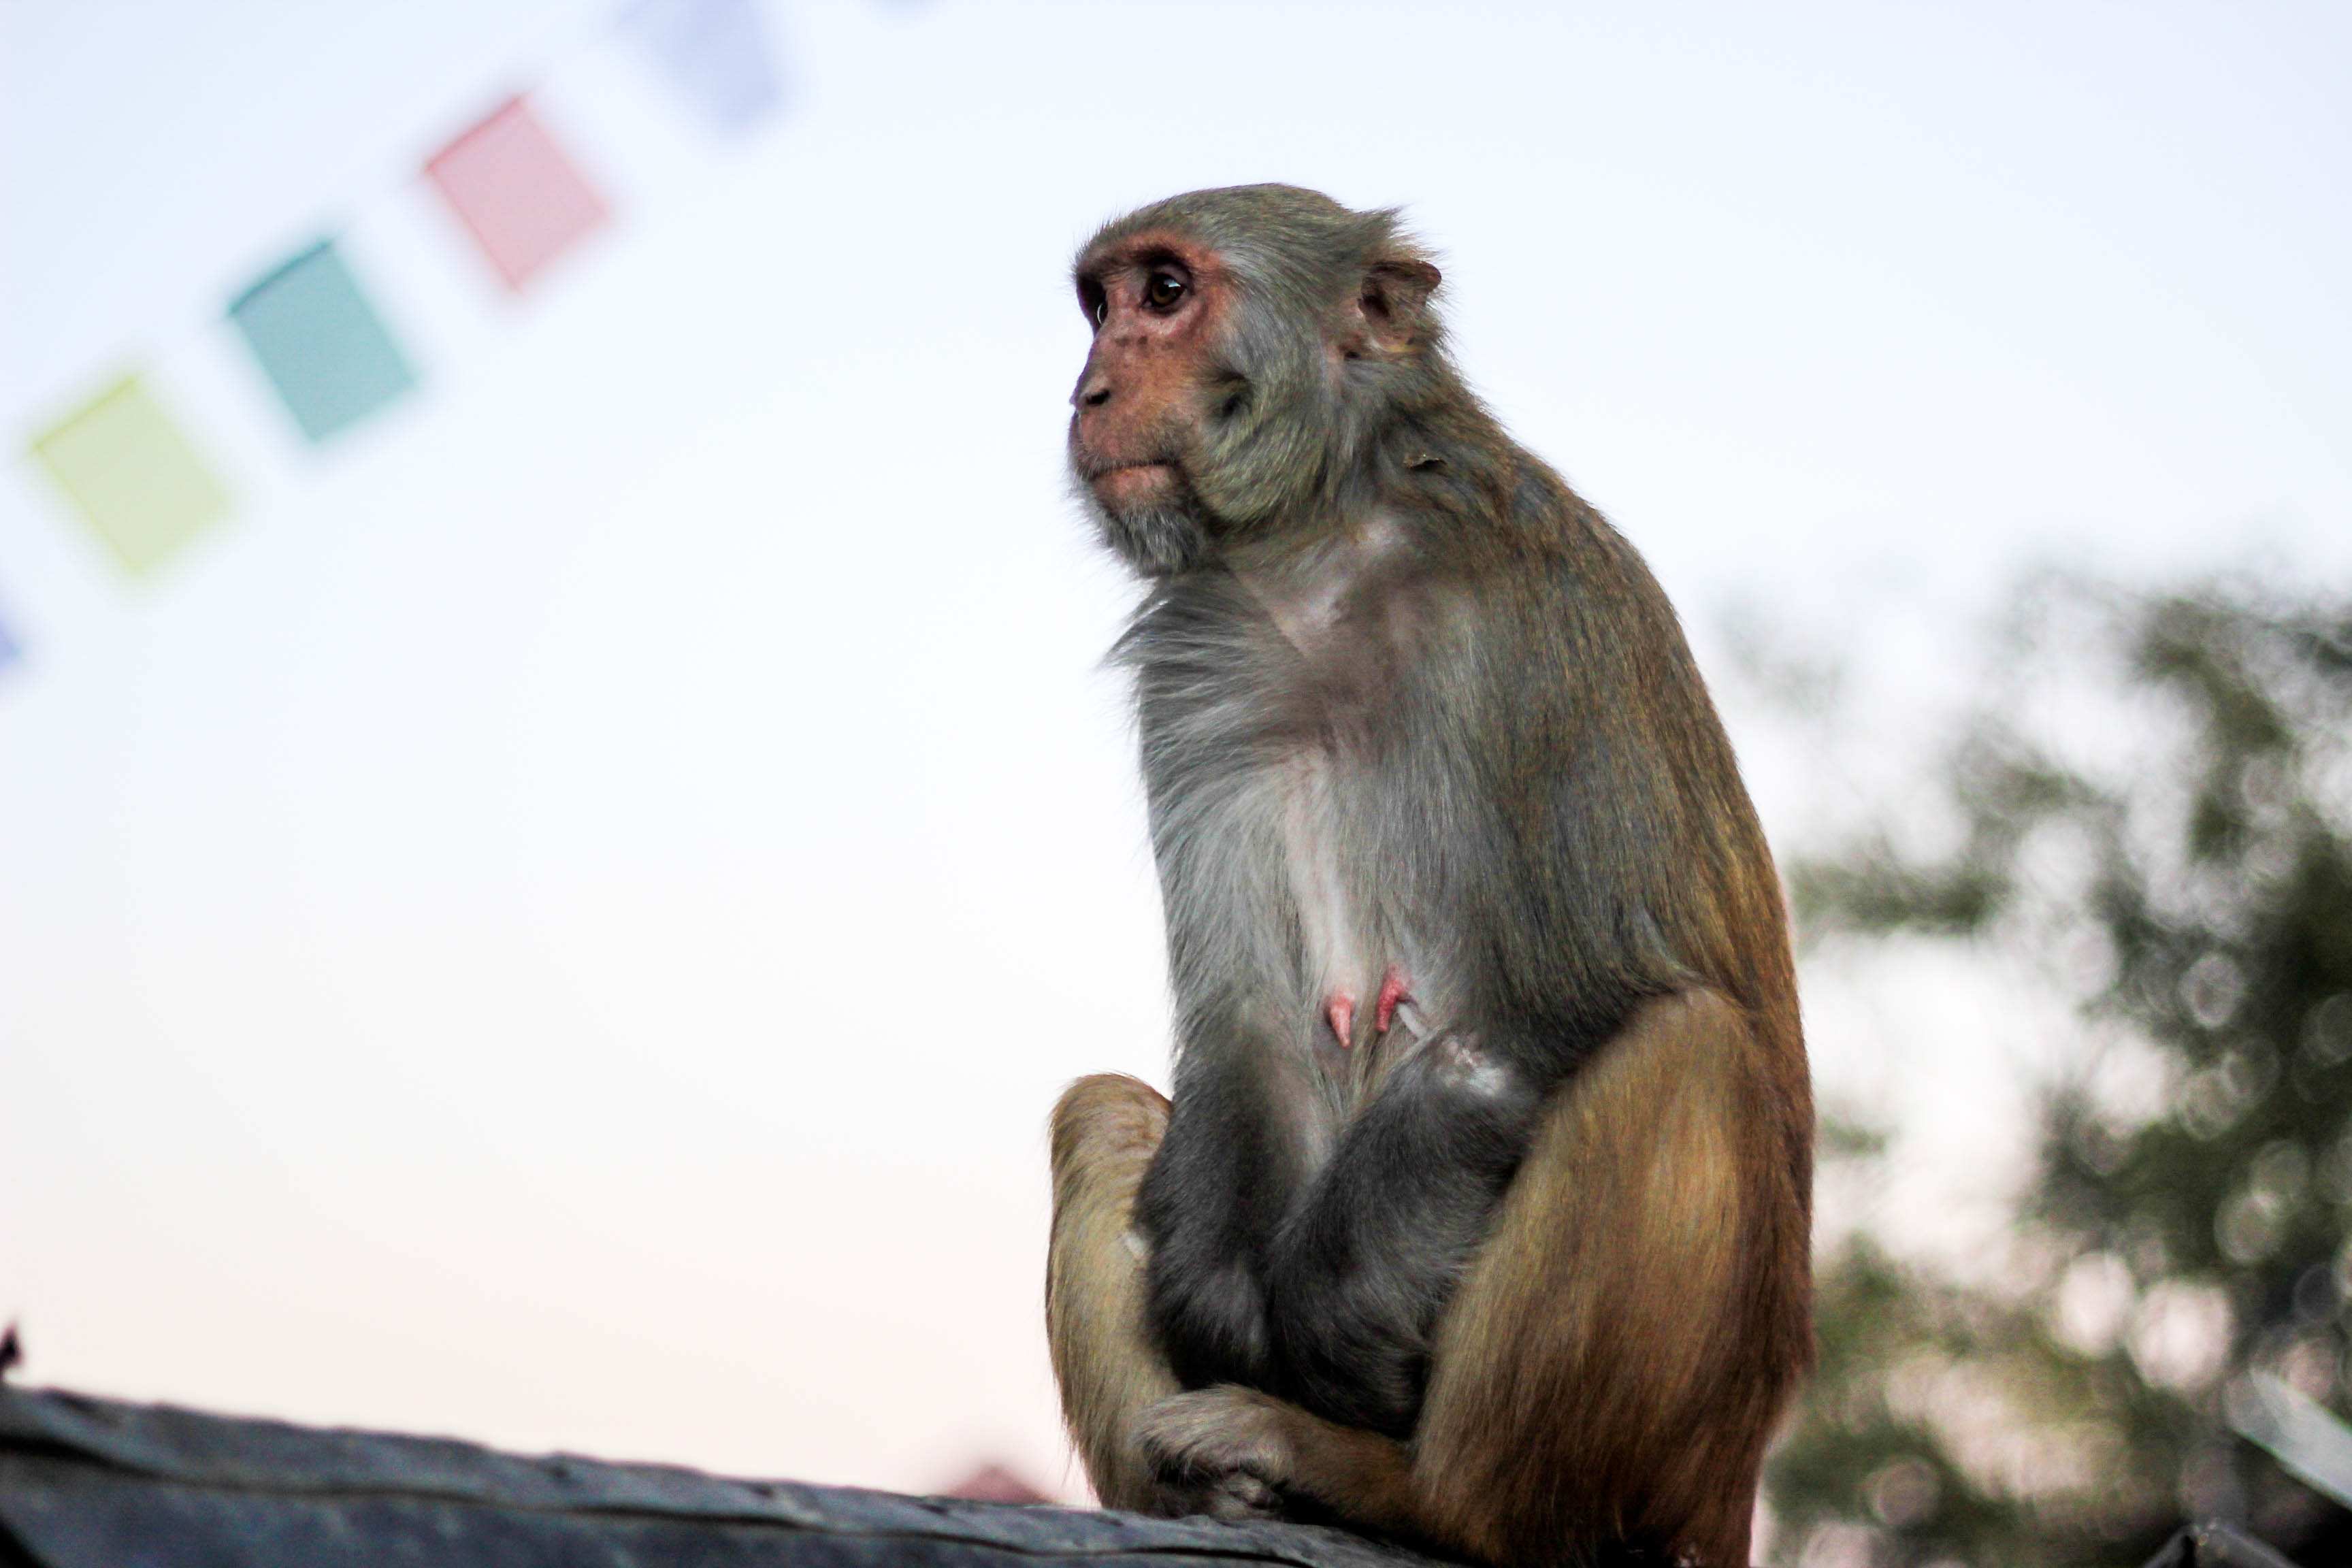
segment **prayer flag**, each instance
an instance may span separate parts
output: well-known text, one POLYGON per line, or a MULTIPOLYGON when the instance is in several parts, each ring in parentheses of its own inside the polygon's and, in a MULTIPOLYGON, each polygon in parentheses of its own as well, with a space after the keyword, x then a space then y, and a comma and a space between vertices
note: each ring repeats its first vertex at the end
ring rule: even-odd
POLYGON ((521 97, 505 104, 428 161, 425 170, 510 289, 520 290, 538 273, 609 216, 605 205, 532 114, 521 97))
POLYGON ((20 647, 12 638, 5 623, 0 623, 0 670, 22 659, 22 651, 20 647))
POLYGON ((225 489, 136 375, 127 376, 34 440, 31 449, 85 518, 130 571, 142 575, 229 510, 225 489))
POLYGON ((229 306, 230 316, 310 442, 320 443, 415 387, 415 374, 329 239, 299 253, 253 285, 229 306))
POLYGON ((677 91, 695 104, 722 134, 738 135, 774 109, 782 96, 772 44, 757 0, 637 0, 622 13, 621 24, 677 91))

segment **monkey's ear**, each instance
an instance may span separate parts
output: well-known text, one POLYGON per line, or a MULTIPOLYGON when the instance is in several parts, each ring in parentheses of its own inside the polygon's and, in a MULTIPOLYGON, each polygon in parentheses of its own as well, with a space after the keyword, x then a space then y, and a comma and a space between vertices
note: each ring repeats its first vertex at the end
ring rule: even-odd
POLYGON ((1395 258, 1374 262, 1367 270, 1358 301, 1366 334, 1381 348, 1393 352, 1412 348, 1423 336, 1423 316, 1428 299, 1443 279, 1438 268, 1417 258, 1395 258))

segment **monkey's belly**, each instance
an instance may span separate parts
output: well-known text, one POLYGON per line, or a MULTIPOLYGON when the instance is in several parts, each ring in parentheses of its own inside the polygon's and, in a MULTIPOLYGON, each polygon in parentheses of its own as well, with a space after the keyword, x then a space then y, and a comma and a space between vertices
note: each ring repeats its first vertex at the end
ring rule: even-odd
POLYGON ((1383 902, 1377 854, 1350 816, 1344 778, 1329 754, 1312 751, 1292 760, 1283 777, 1281 833, 1286 855, 1289 889, 1297 915, 1302 966, 1307 983, 1300 1001, 1310 1009, 1317 1045, 1325 1049, 1352 1050, 1384 1044, 1401 1017, 1418 1002, 1414 964, 1383 902))

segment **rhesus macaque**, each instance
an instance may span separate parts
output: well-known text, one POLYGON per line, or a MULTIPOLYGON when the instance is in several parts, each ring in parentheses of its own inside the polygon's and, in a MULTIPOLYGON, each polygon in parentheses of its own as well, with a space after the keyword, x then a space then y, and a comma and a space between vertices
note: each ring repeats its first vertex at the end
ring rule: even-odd
POLYGON ((1387 212, 1355 213, 1314 192, 1269 184, 1179 195, 1105 226, 1075 267, 1094 342, 1073 398, 1070 462, 1104 537, 1149 585, 1117 655, 1134 675, 1152 841, 1164 899, 1177 1031, 1173 1100, 1115 1074, 1080 1079, 1055 1108, 1048 1328, 1067 1422, 1102 1501, 1150 1512, 1319 1518, 1512 1568, 1612 1559, 1745 1565, 1762 1448, 1810 1354, 1811 1100, 1782 901, 1766 844, 1672 609, 1630 545, 1483 408, 1450 363, 1432 298, 1441 275, 1387 212))

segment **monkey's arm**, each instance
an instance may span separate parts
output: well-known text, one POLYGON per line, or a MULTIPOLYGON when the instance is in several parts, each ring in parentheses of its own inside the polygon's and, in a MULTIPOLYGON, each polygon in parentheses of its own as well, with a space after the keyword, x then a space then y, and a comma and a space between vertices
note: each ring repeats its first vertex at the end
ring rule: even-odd
POLYGON ((1328 1419, 1401 1438, 1410 1436, 1420 1412, 1434 1328, 1459 1277, 1485 1235, 1492 1211, 1526 1152, 1544 1100, 1538 1075, 1465 1038, 1444 1035, 1420 1047, 1345 1133, 1330 1163, 1276 1241, 1268 1288, 1270 1328, 1284 1394, 1328 1419))
POLYGON ((1270 1373, 1265 1264, 1272 1233, 1301 1184, 1307 1131, 1299 1118, 1314 1098, 1305 1084, 1267 1082, 1286 1071, 1281 1055, 1237 1034, 1230 1037, 1189 1039, 1174 1112, 1138 1198, 1139 1227, 1150 1247, 1147 1296, 1151 1324, 1176 1377, 1188 1388, 1226 1382, 1265 1384, 1270 1373))

